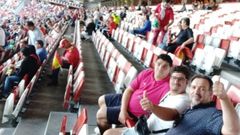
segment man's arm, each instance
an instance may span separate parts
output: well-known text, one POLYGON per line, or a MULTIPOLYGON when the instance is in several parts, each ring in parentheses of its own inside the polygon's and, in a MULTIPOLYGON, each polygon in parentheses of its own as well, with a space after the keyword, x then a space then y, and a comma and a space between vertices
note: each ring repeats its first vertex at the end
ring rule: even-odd
POLYGON ((238 116, 233 105, 229 99, 230 98, 223 98, 225 99, 220 99, 221 107, 222 107, 223 121, 222 134, 225 135, 239 135, 240 133, 240 125, 238 116))
POLYGON ((121 123, 124 124, 125 124, 126 119, 131 119, 131 118, 128 113, 128 106, 130 98, 133 92, 133 89, 130 87, 129 87, 126 89, 125 90, 122 96, 121 106, 120 115, 119 113, 119 118, 118 118, 121 123))
POLYGON ((227 95, 224 89, 224 85, 219 81, 216 81, 213 86, 213 94, 217 96, 220 100, 221 106, 222 108, 223 126, 221 130, 222 134, 225 135, 239 135, 240 131, 240 124, 238 116, 233 105, 227 95))
POLYGON ((194 42, 194 38, 192 37, 190 38, 184 42, 182 43, 181 47, 183 48, 190 44, 192 44, 194 42))
POLYGON ((170 20, 169 21, 169 22, 164 28, 165 31, 167 31, 169 27, 173 24, 174 21, 172 19, 170 20))
POLYGON ((143 94, 143 99, 139 102, 141 102, 141 107, 142 105, 143 110, 147 111, 151 111, 153 113, 158 117, 163 120, 169 121, 177 119, 179 116, 179 114, 177 110, 175 109, 173 109, 169 108, 156 105, 152 104, 152 102, 147 98, 146 91, 143 94))

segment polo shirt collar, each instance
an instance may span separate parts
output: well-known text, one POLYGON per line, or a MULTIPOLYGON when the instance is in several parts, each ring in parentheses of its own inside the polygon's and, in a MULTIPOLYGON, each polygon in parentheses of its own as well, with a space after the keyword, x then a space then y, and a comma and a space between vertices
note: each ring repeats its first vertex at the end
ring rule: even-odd
POLYGON ((208 102, 210 103, 200 104, 196 105, 191 108, 193 109, 206 108, 210 107, 214 107, 216 105, 215 102, 208 102))

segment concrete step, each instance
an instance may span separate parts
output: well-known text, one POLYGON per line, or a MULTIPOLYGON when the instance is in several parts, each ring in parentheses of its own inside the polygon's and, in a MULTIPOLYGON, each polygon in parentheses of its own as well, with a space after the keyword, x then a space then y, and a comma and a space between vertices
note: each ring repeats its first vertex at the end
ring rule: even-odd
POLYGON ((29 119, 22 119, 18 124, 13 134, 14 135, 42 135, 44 134, 45 126, 46 128, 47 119, 41 119, 31 118, 29 119))
POLYGON ((70 132, 70 129, 71 131, 77 119, 77 113, 61 112, 51 112, 49 115, 48 121, 44 132, 44 135, 55 135, 59 134, 60 129, 62 120, 65 115, 67 116, 67 120, 66 129, 67 132, 70 132))
POLYGON ((87 108, 88 114, 88 129, 89 135, 94 135, 95 133, 94 129, 97 127, 96 118, 96 114, 98 109, 98 105, 81 105, 81 108, 87 108))
POLYGON ((12 135, 15 129, 16 128, 0 128, 0 135, 12 135))

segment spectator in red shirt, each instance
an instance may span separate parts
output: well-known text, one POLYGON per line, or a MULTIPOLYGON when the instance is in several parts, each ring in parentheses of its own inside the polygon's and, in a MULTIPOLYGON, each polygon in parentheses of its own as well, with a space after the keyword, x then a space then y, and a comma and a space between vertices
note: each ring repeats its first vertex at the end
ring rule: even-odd
POLYGON ((117 24, 113 21, 113 17, 111 16, 110 15, 108 28, 109 30, 109 34, 111 37, 113 29, 116 29, 117 28, 117 24))
MULTIPOLYGON (((68 40, 67 39, 63 39, 60 41, 60 45, 59 48, 61 48, 65 49, 63 54, 60 58, 61 67, 64 68, 69 68, 71 64, 72 65, 74 70, 76 69, 79 63, 80 59, 79 52, 77 48, 68 40)), ((50 76, 52 80, 48 85, 57 85, 58 83, 58 76, 60 69, 60 67, 52 70, 52 75, 50 76)))
POLYGON ((154 39, 154 43, 156 43, 157 38, 159 34, 161 34, 159 38, 159 42, 157 43, 161 43, 164 37, 166 32, 167 32, 169 26, 172 25, 172 24, 174 20, 174 15, 173 10, 170 5, 170 0, 162 0, 162 2, 161 3, 157 5, 155 12, 155 15, 158 19, 160 27, 159 30, 156 31, 154 39))

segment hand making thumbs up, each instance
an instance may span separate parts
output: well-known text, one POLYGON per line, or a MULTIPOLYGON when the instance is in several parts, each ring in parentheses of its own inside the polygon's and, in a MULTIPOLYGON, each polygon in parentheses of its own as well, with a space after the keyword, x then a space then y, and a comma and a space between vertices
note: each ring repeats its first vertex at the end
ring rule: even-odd
POLYGON ((143 93, 143 97, 140 101, 141 107, 142 105, 143 110, 147 111, 151 111, 153 107, 153 106, 152 102, 148 99, 146 89, 143 93))
POLYGON ((220 82, 220 76, 215 76, 216 80, 216 81, 213 85, 213 95, 217 96, 219 99, 226 99, 227 97, 227 95, 224 89, 224 87, 223 83, 220 82))

